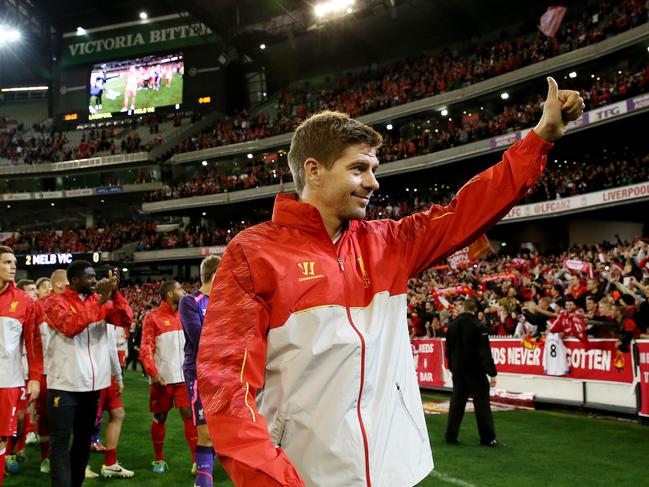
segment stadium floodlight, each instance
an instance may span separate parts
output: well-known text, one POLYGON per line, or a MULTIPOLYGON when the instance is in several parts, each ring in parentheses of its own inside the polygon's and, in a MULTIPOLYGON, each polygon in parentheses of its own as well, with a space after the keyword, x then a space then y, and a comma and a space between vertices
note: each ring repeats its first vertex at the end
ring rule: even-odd
POLYGON ((316 17, 321 18, 328 16, 344 13, 349 14, 353 12, 352 6, 353 6, 356 0, 327 0, 329 1, 324 1, 314 6, 314 10, 316 17))
POLYGON ((202 216, 206 216, 207 214, 204 210, 202 213, 202 216))
POLYGON ((261 44, 260 44, 259 48, 262 50, 266 49, 266 45, 263 43, 261 44))
POLYGON ((76 33, 78 35, 85 35, 87 32, 83 27, 79 26, 78 28, 77 26, 76 33))
POLYGON ((448 114, 448 110, 446 109, 442 109, 441 112, 441 116, 446 117, 448 114))
POLYGON ((142 10, 139 14, 139 18, 143 20, 144 20, 148 19, 148 15, 147 12, 143 11, 142 10))
POLYGON ((507 92, 503 92, 503 94, 502 92, 500 96, 501 98, 501 99, 505 100, 509 99, 509 94, 507 92))
POLYGON ((571 71, 573 72, 570 72, 568 76, 569 76, 569 78, 573 79, 577 77, 577 73, 575 71, 571 71))
POLYGON ((205 160, 204 160, 201 162, 202 166, 207 166, 208 164, 209 163, 205 160))
POLYGON ((386 125, 386 129, 389 131, 393 129, 393 125, 390 123, 386 125))
POLYGON ((128 273, 128 268, 124 267, 122 268, 122 272, 126 273, 127 271, 128 273))
POLYGON ((16 29, 4 25, 0 25, 0 48, 6 44, 10 44, 19 41, 21 37, 21 33, 16 29))
POLYGON ((253 159, 253 157, 254 157, 252 153, 248 153, 247 156, 248 159, 253 159))

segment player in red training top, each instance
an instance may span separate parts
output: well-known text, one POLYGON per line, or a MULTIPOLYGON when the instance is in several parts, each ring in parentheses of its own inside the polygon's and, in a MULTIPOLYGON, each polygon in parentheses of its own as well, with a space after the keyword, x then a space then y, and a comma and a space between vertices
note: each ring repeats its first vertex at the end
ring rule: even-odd
POLYGON ((16 288, 14 284, 16 269, 16 258, 12 249, 5 246, 0 246, 0 327, 3 339, 0 343, 0 401, 0 486, 3 481, 6 462, 6 446, 7 438, 15 436, 17 432, 17 408, 24 385, 23 348, 27 354, 29 380, 27 386, 28 401, 37 400, 40 390, 40 377, 43 371, 43 360, 41 340, 36 328, 34 304, 32 298, 26 293, 16 288))
POLYGON ((191 450, 193 462, 192 473, 196 474, 195 453, 197 441, 197 431, 193 423, 189 397, 184 381, 183 364, 185 339, 178 309, 179 302, 185 293, 181 285, 176 281, 168 281, 161 284, 160 291, 162 299, 161 305, 148 313, 143 322, 140 359, 151 381, 150 394, 150 410, 154 416, 151 426, 151 433, 155 456, 152 469, 154 473, 163 473, 168 469, 163 450, 166 433, 166 422, 168 411, 174 407, 178 408, 183 421, 186 440, 191 450))

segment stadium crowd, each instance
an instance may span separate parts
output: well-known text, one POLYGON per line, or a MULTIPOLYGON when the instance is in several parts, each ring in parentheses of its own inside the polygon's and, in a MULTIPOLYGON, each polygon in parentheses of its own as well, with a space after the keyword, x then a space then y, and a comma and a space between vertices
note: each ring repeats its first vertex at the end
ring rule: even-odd
POLYGON ((409 282, 409 308, 411 336, 444 336, 448 323, 458 312, 455 303, 468 296, 476 298, 480 304, 479 320, 488 327, 492 335, 523 337, 539 337, 566 306, 568 300, 577 306, 576 313, 583 318, 587 335, 599 338, 620 338, 619 347, 626 347, 632 338, 648 337, 649 319, 649 243, 640 239, 632 243, 623 242, 618 239, 617 243, 575 247, 559 254, 547 255, 528 249, 513 256, 494 256, 481 260, 441 266, 429 270, 409 282))
POLYGON ((71 142, 77 139, 72 132, 55 131, 50 121, 27 126, 21 122, 10 123, 6 116, 0 126, 5 128, 0 129, 0 160, 4 159, 11 164, 34 164, 58 162, 88 158, 97 155, 112 155, 148 151, 163 143, 165 135, 161 125, 167 129, 181 126, 184 121, 195 122, 197 115, 187 114, 183 117, 178 112, 166 115, 152 113, 142 117, 135 117, 111 124, 103 123, 83 129, 79 142, 71 142), (147 138, 143 141, 143 134, 147 138))
MULTIPOLYGON (((539 118, 542 111, 542 97, 527 102, 506 104, 503 108, 481 110, 470 113, 465 112, 461 118, 437 119, 417 118, 389 130, 383 127, 378 128, 385 140, 379 151, 379 159, 384 163, 418 156, 503 134, 512 131, 528 128, 539 118)), ((286 164, 277 164, 278 160, 283 160, 284 153, 274 153, 259 155, 242 163, 229 166, 202 169, 197 175, 145 195, 146 202, 228 192, 290 181, 291 175, 286 168, 286 164)), ((581 92, 589 109, 594 108, 646 92, 649 87, 649 66, 631 73, 612 71, 609 81, 602 76, 590 79, 591 85, 581 92)), ((567 191, 561 190, 556 193, 562 195, 567 191)), ((561 182, 554 185, 560 188, 561 182)))
MULTIPOLYGON (((128 243, 137 243, 136 250, 141 251, 225 245, 240 231, 250 225, 250 222, 234 222, 226 227, 206 227, 198 225, 180 225, 170 230, 161 230, 152 222, 115 223, 96 228, 13 232, 3 243, 15 248, 18 253, 36 250, 48 252, 64 250, 78 252, 115 250, 128 243)), ((594 146, 578 160, 568 160, 550 159, 541 179, 533 186, 519 204, 559 199, 600 190, 620 187, 649 180, 649 154, 637 148, 630 148, 623 144, 608 143, 601 147, 594 146)), ((389 192, 381 190, 374 195, 367 210, 367 219, 391 218, 397 219, 417 211, 425 210, 433 204, 447 204, 459 188, 458 184, 437 182, 427 187, 394 189, 389 192)), ((167 185, 162 192, 151 192, 146 199, 152 201, 204 194, 211 194, 217 188, 228 187, 229 191, 263 185, 261 181, 271 184, 292 179, 287 168, 267 169, 263 163, 250 165, 255 168, 251 173, 244 172, 238 177, 221 175, 218 179, 214 170, 206 170, 204 174, 215 174, 211 177, 202 176, 173 189, 167 185), (246 185, 253 180, 257 183, 246 185)), ((262 212, 256 219, 270 218, 270 214, 262 212)), ((278 167, 276 163, 266 166, 278 167)))
POLYGON ((346 112, 354 117, 467 86, 487 79, 599 41, 639 25, 646 21, 649 8, 642 0, 624 0, 616 3, 609 2, 594 4, 582 12, 580 18, 564 22, 554 38, 548 37, 539 32, 497 42, 481 42, 467 47, 465 52, 451 53, 447 51, 434 55, 424 54, 413 59, 405 59, 359 73, 348 73, 336 80, 333 87, 318 90, 311 87, 279 93, 273 118, 268 113, 250 114, 244 110, 213 125, 202 132, 187 139, 176 147, 176 152, 186 152, 254 140, 289 132, 310 115, 326 108, 346 112))

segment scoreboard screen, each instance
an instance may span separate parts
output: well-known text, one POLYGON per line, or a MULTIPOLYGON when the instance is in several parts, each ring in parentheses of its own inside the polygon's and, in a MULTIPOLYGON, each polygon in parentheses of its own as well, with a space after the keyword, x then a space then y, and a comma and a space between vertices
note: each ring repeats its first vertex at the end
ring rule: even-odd
POLYGON ((183 83, 184 65, 182 53, 164 55, 152 55, 137 59, 110 62, 94 65, 91 71, 89 89, 89 120, 111 117, 115 114, 122 113, 138 115, 155 111, 156 107, 173 106, 179 107, 183 100, 183 83))
POLYGON ((79 253, 60 252, 56 253, 40 253, 22 254, 16 255, 18 268, 26 268, 50 266, 66 267, 76 260, 85 260, 95 264, 101 261, 101 252, 85 253, 79 253))

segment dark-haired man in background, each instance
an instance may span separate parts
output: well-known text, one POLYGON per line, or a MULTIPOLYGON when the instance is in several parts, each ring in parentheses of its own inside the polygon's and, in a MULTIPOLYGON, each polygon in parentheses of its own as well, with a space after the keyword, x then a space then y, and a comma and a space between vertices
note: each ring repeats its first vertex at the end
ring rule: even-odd
POLYGON ((75 261, 67 268, 66 275, 69 284, 61 294, 53 294, 45 302, 45 318, 54 331, 50 339, 47 351, 48 367, 47 383, 48 391, 48 408, 50 423, 51 471, 53 487, 77 487, 83 484, 90 448, 90 442, 98 406, 99 391, 109 386, 111 381, 111 370, 106 322, 125 327, 131 325, 133 314, 127 302, 118 290, 120 279, 118 269, 110 270, 107 277, 98 281, 92 264, 86 261, 75 261))
POLYGON ((489 391, 490 387, 495 387, 497 371, 492 357, 487 330, 476 317, 477 304, 474 299, 464 300, 462 313, 449 324, 446 342, 446 354, 453 381, 453 391, 450 403, 446 437, 446 443, 451 444, 457 444, 459 430, 469 395, 473 398, 475 413, 481 444, 485 446, 494 447, 503 446, 497 440, 490 405, 489 391))
POLYGON ((195 453, 197 441, 197 432, 192 420, 192 414, 189 396, 184 381, 183 367, 185 338, 178 308, 181 298, 185 296, 185 291, 177 281, 171 280, 163 283, 160 288, 161 304, 146 315, 142 328, 140 359, 151 383, 150 392, 150 410, 154 416, 151 426, 151 434, 155 457, 152 463, 152 472, 162 474, 168 469, 163 449, 166 432, 166 423, 168 412, 174 407, 178 408, 183 421, 186 440, 190 448, 193 460, 192 474, 196 474, 195 453))

